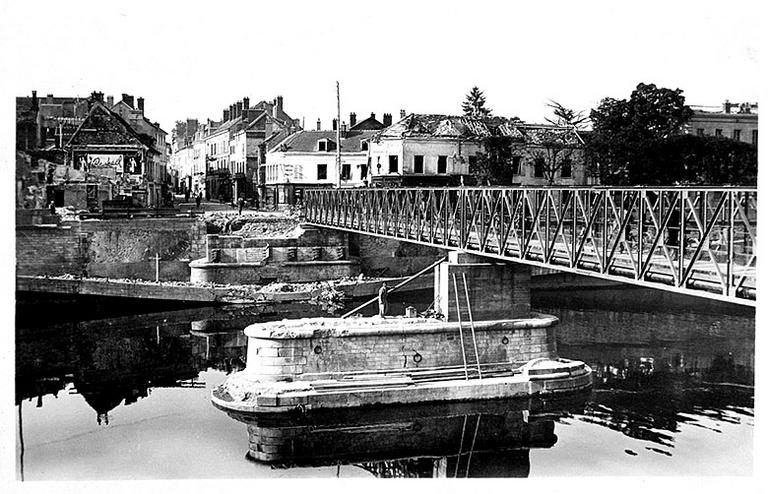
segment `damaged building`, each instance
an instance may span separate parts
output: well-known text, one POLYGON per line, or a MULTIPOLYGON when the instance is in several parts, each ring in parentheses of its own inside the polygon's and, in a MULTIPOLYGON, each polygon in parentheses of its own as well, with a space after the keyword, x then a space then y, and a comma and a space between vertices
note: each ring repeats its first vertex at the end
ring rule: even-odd
POLYGON ((164 130, 144 117, 142 98, 134 108, 132 96, 124 94, 122 100, 115 105, 111 96, 105 102, 103 93, 95 92, 88 98, 47 96, 39 99, 33 90, 32 97, 16 97, 17 158, 17 207, 23 209, 38 209, 53 204, 57 207, 70 207, 76 210, 98 210, 104 201, 122 197, 126 202, 138 207, 154 207, 162 204, 167 182, 167 155, 164 130))
POLYGON ((492 135, 508 137, 512 153, 510 165, 513 169, 514 182, 506 185, 585 185, 589 180, 585 161, 584 142, 576 129, 542 124, 527 124, 515 119, 496 118, 486 121, 466 117, 436 114, 406 114, 402 111, 400 120, 371 136, 369 149, 371 184, 383 186, 452 186, 476 184, 476 179, 472 171, 473 165, 484 151, 484 139, 492 135))

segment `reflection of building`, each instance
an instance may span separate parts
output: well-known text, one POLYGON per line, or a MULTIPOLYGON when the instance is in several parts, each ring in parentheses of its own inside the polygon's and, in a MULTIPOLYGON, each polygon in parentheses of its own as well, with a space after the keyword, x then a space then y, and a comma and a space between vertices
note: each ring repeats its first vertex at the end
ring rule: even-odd
POLYGON ((41 406, 43 395, 57 392, 71 383, 95 411, 99 421, 108 420, 107 414, 121 403, 128 405, 149 395, 151 388, 192 385, 202 369, 192 350, 192 345, 188 337, 188 328, 159 327, 169 317, 167 312, 158 316, 142 317, 129 316, 104 320, 98 320, 31 328, 17 327, 16 348, 16 402, 37 396, 41 406))
POLYGON ((530 471, 529 448, 550 448, 557 440, 554 431, 554 419, 570 411, 581 411, 587 396, 582 395, 544 401, 532 400, 512 400, 381 407, 368 409, 342 409, 330 411, 309 411, 303 414, 277 418, 237 415, 233 417, 247 424, 249 436, 248 458, 284 467, 313 467, 343 464, 356 464, 377 476, 398 477, 526 477, 530 471))
POLYGON ((716 136, 728 138, 757 145, 758 139, 758 103, 732 103, 726 100, 721 107, 692 107, 694 112, 685 128, 685 132, 689 134, 716 136))

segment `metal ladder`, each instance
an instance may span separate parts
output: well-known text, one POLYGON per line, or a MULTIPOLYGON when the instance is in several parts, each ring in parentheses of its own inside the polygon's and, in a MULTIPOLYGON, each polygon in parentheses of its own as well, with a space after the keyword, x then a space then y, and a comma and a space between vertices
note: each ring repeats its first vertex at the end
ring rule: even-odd
MULTIPOLYGON (((478 379, 482 379, 482 373, 480 365, 474 324, 470 300, 468 292, 466 275, 462 272, 462 278, 465 298, 470 326, 472 342, 475 358, 475 363, 478 379)), ((461 314, 461 308, 458 291, 456 274, 452 272, 452 278, 453 282, 457 316, 459 325, 460 341, 464 366, 465 380, 469 380, 469 370, 465 347, 463 324, 461 314)))

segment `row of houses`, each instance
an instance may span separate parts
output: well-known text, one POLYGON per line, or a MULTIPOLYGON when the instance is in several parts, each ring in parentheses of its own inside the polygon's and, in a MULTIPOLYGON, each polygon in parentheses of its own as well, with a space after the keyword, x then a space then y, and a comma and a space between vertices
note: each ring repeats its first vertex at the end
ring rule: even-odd
POLYGON ((491 122, 461 116, 407 113, 401 109, 397 122, 386 112, 380 122, 374 113, 360 122, 352 112, 348 122, 333 119, 331 129, 323 129, 319 118, 315 130, 302 129, 298 121, 287 116, 283 110, 281 96, 268 103, 264 101, 249 108, 248 97, 224 110, 221 122, 186 120, 179 132, 174 132, 171 165, 179 190, 227 202, 240 197, 256 200, 262 204, 293 204, 308 187, 344 187, 429 185, 440 186, 478 183, 471 166, 483 151, 484 138, 492 134, 510 137, 515 185, 583 185, 589 183, 583 140, 576 129, 551 125, 528 124, 515 119, 495 119, 491 122))
POLYGON ((58 207, 69 206, 79 209, 95 210, 100 208, 105 200, 117 200, 140 207, 156 207, 162 205, 169 192, 169 178, 167 167, 171 151, 166 142, 167 133, 156 123, 148 119, 144 112, 144 100, 125 93, 117 103, 111 95, 105 99, 102 92, 94 92, 88 97, 38 97, 35 90, 30 97, 16 97, 16 189, 17 207, 25 209, 47 207, 52 203, 58 207))
POLYGON ((282 95, 270 101, 261 101, 252 106, 247 97, 223 110, 221 120, 202 123, 195 119, 188 119, 175 129, 172 136, 172 154, 170 166, 176 191, 195 196, 199 194, 209 199, 230 201, 238 197, 252 198, 258 196, 257 187, 264 182, 259 179, 259 171, 266 162, 266 153, 269 146, 300 130, 299 122, 284 111, 282 95))

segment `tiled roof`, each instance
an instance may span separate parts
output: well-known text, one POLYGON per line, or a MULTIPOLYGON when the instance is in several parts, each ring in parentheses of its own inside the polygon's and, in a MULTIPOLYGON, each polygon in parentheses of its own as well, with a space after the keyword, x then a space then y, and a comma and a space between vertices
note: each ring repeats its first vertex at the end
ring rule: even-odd
POLYGON ((539 144, 547 139, 556 138, 565 139, 570 144, 578 145, 583 142, 576 131, 570 128, 544 124, 527 124, 515 119, 507 119, 499 117, 494 117, 488 122, 461 116, 434 114, 410 114, 387 128, 375 133, 373 138, 396 138, 409 137, 478 139, 495 134, 509 136, 533 144, 539 144))
MULTIPOLYGON (((330 142, 336 143, 336 131, 321 131, 305 130, 294 133, 270 149, 272 151, 295 152, 318 152, 318 141, 325 139, 330 142)), ((372 136, 377 131, 347 131, 346 136, 341 138, 341 152, 362 152, 361 141, 372 136)))

